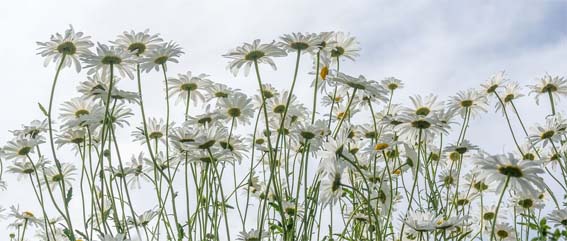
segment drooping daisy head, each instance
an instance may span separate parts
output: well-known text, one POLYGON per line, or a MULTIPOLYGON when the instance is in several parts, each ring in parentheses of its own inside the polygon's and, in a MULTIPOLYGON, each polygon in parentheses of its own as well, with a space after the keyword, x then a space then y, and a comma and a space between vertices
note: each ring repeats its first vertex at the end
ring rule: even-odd
POLYGON ((51 61, 59 64, 63 67, 71 67, 73 64, 77 72, 80 72, 81 68, 81 64, 79 60, 79 57, 90 53, 89 48, 94 45, 90 40, 90 36, 85 36, 83 32, 75 32, 74 28, 71 26, 63 34, 57 33, 51 36, 50 41, 46 42, 36 42, 40 47, 37 49, 41 52, 37 53, 45 58, 44 66, 47 66, 51 61))

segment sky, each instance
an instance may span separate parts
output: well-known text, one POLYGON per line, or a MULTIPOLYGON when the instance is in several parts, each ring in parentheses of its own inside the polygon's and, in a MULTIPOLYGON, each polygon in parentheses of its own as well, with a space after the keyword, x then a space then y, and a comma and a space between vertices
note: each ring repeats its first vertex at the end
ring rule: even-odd
MULTIPOLYGON (((220 56, 243 42, 250 42, 258 38, 266 42, 276 39, 284 33, 301 32, 344 31, 356 36, 362 50, 356 62, 346 62, 341 69, 351 75, 364 74, 367 78, 378 80, 391 76, 402 79, 407 87, 399 94, 397 102, 407 102, 410 95, 435 93, 444 99, 460 90, 479 87, 482 82, 498 71, 506 71, 508 78, 525 86, 546 74, 567 76, 567 1, 519 1, 515 0, 493 1, 427 1, 423 0, 405 1, 305 1, 297 0, 275 1, 268 0, 256 1, 188 1, 104 0, 94 1, 72 0, 19 0, 0 2, 0 28, 3 32, 0 42, 0 84, 0 144, 12 138, 8 131, 41 117, 37 102, 47 103, 55 66, 43 67, 43 59, 36 54, 36 41, 47 41, 52 33, 65 31, 69 24, 93 37, 94 41, 107 42, 126 30, 142 31, 148 27, 153 33, 160 33, 164 39, 178 42, 187 53, 180 58, 180 64, 169 66, 171 75, 188 71, 210 74, 212 80, 224 83, 251 93, 256 90, 256 83, 252 78, 241 75, 234 77, 226 69, 227 60, 220 56)), ((472 121, 468 138, 474 143, 491 152, 511 151, 513 147, 508 133, 501 131, 507 127, 501 114, 495 114, 492 107, 488 114, 472 121), (504 133, 497 136, 490 133, 504 133)), ((59 103, 77 95, 75 88, 79 81, 85 80, 85 74, 66 69, 62 74, 55 101, 59 103)), ((279 88, 288 88, 291 79, 293 56, 277 60, 279 71, 264 70, 267 81, 279 88)), ((549 110, 547 102, 543 101, 536 106, 531 95, 519 101, 519 108, 528 123, 540 122, 549 110)), ((26 183, 9 184, 9 191, 0 194, 0 205, 7 206, 32 194, 17 189, 26 183)), ((148 95, 159 94, 163 89, 160 75, 150 75, 143 81, 148 95)), ((161 100, 147 102, 148 113, 160 116, 163 111, 161 100)), ((123 88, 134 91, 135 81, 122 80, 123 88)), ((311 70, 311 61, 304 61, 299 70, 305 73, 311 70)), ((298 89, 298 95, 307 94, 308 88, 298 89)), ((304 77, 299 81, 311 81, 304 77)))

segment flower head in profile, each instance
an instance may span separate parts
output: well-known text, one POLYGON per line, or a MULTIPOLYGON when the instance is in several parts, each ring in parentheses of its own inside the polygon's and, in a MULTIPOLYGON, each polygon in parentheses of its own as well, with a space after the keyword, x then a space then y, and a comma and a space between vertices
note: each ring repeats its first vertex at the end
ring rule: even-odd
POLYGON ((567 227, 567 208, 563 208, 565 209, 560 209, 552 211, 548 216, 549 221, 553 223, 555 227, 561 226, 563 227, 567 227))
POLYGON ((167 68, 167 63, 170 62, 174 63, 178 63, 178 58, 184 53, 180 45, 172 41, 164 43, 152 49, 146 54, 144 58, 142 58, 140 67, 142 71, 149 72, 154 69, 158 71, 160 67, 167 68))
POLYGON ((268 64, 275 70, 277 69, 272 57, 282 57, 287 56, 287 53, 282 49, 277 46, 273 40, 271 43, 265 44, 261 44, 259 39, 255 39, 252 43, 246 43, 230 51, 222 56, 231 60, 228 65, 228 67, 234 76, 236 76, 241 68, 244 67, 244 73, 246 77, 249 74, 251 66, 256 63, 259 64, 268 64))
POLYGON ((90 75, 98 72, 103 76, 110 76, 111 66, 113 71, 117 71, 122 77, 127 76, 131 79, 135 78, 133 74, 134 69, 133 65, 135 64, 132 54, 126 49, 114 46, 109 46, 104 44, 98 43, 95 54, 88 54, 82 57, 83 62, 86 64, 85 68, 91 68, 87 73, 90 75))
POLYGON ((315 50, 319 48, 319 43, 321 42, 316 34, 307 33, 303 33, 297 32, 298 33, 285 34, 279 38, 282 40, 278 43, 282 49, 286 50, 287 52, 291 52, 300 51, 303 53, 311 53, 315 50))
POLYGON ((357 90, 366 95, 378 98, 382 98, 385 94, 385 90, 380 87, 376 81, 371 80, 367 80, 363 75, 359 75, 358 77, 354 77, 343 73, 338 73, 337 76, 333 78, 333 81, 344 85, 357 90))
POLYGON ((458 225, 462 223, 466 218, 457 216, 448 218, 443 217, 441 214, 437 215, 432 211, 420 211, 412 210, 407 213, 405 217, 402 217, 402 221, 412 229, 418 232, 428 232, 440 229, 440 230, 444 230, 449 229, 458 225))
POLYGON ((46 42, 36 42, 41 47, 37 48, 40 52, 37 54, 45 57, 44 66, 47 66, 51 61, 62 65, 62 67, 70 67, 74 65, 77 72, 80 72, 81 68, 81 64, 79 60, 79 57, 86 54, 90 54, 89 48, 94 45, 90 40, 90 36, 85 36, 83 32, 75 32, 74 28, 71 26, 63 34, 57 33, 51 36, 50 41, 46 42), (63 63, 59 62, 63 60, 63 63))
POLYGON ((503 103, 497 102, 495 106, 497 112, 501 110, 502 108, 502 104, 507 108, 511 107, 513 108, 516 106, 513 106, 513 101, 514 101, 523 96, 525 96, 521 93, 521 89, 518 83, 514 82, 509 82, 504 86, 504 90, 500 95, 500 97, 502 102, 503 103))
POLYGON ((42 219, 37 217, 36 217, 34 213, 30 211, 20 211, 19 207, 11 206, 10 208, 10 212, 8 215, 8 217, 15 219, 13 223, 9 226, 14 226, 18 228, 25 224, 38 227, 42 224, 42 219))
POLYGON ((41 138, 42 134, 46 132, 47 132, 48 128, 47 119, 45 119, 41 121, 39 120, 34 120, 29 123, 31 124, 26 125, 22 125, 22 128, 17 130, 13 130, 9 131, 15 136, 18 137, 31 138, 36 139, 41 138))
POLYGON ((459 91, 456 96, 451 97, 449 101, 449 108, 460 113, 461 117, 466 118, 466 116, 474 117, 483 112, 485 112, 488 104, 486 96, 478 90, 471 89, 464 91, 459 91))
POLYGON ((567 127, 567 122, 559 115, 554 115, 556 116, 551 116, 546 119, 546 123, 543 125, 537 125, 531 129, 532 134, 528 137, 529 141, 534 145, 542 143, 543 148, 549 144, 559 144, 562 139, 563 134, 564 134, 567 127))
POLYGON ((497 89, 501 87, 508 81, 504 76, 505 76, 505 71, 501 71, 491 76, 485 83, 481 84, 482 89, 484 90, 486 94, 491 94, 497 91, 497 89))
POLYGON ((545 76, 539 79, 535 85, 527 85, 530 89, 530 94, 533 93, 535 94, 536 103, 539 104, 539 100, 540 96, 544 95, 548 95, 552 96, 554 100, 559 100, 561 96, 567 96, 567 80, 563 77, 557 76, 553 76, 546 74, 545 76))
POLYGON ((3 149, 4 153, 5 160, 26 160, 29 154, 33 152, 35 147, 40 144, 44 142, 43 140, 39 139, 19 137, 11 141, 9 141, 3 149))
POLYGON ((482 171, 479 175, 482 178, 486 178, 486 183, 495 183, 497 186, 497 192, 501 192, 507 185, 513 190, 520 192, 526 192, 534 195, 538 195, 544 189, 545 185, 543 178, 538 176, 544 172, 539 162, 528 160, 520 160, 511 154, 506 155, 491 155, 478 159, 476 163, 482 171))
POLYGON ((154 210, 150 209, 151 210, 146 210, 146 211, 139 215, 136 215, 135 218, 130 217, 128 218, 128 222, 130 225, 144 227, 148 225, 158 214, 158 212, 154 210))
POLYGON ((111 43, 115 44, 120 47, 126 49, 137 56, 141 56, 159 46, 159 45, 163 40, 159 36, 159 34, 149 34, 149 29, 144 30, 146 31, 140 32, 136 32, 133 30, 129 31, 124 31, 122 35, 119 35, 115 41, 111 41, 111 43))
POLYGON ((60 171, 58 167, 53 165, 45 168, 43 173, 47 179, 42 179, 42 184, 47 184, 53 191, 55 188, 62 187, 63 182, 66 188, 72 187, 72 184, 75 179, 72 177, 76 175, 76 168, 73 164, 67 163, 62 163, 60 171))

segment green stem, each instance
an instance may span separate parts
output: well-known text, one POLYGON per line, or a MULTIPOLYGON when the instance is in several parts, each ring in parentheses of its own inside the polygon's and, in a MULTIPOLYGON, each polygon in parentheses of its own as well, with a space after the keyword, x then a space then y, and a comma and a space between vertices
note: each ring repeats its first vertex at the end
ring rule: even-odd
POLYGON ((510 177, 508 176, 505 181, 504 187, 503 187, 501 192, 499 198, 496 209, 495 208, 495 213, 492 225, 491 232, 491 241, 494 240, 495 236, 495 227, 497 223, 498 214, 506 189, 508 186, 510 179, 510 177))

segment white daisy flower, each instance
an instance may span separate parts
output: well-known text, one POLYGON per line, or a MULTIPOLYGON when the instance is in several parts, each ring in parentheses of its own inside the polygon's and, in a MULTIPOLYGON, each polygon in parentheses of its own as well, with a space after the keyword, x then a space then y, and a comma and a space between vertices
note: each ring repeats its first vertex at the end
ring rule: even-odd
POLYGON ((321 43, 316 34, 309 33, 305 33, 296 32, 298 33, 285 34, 279 38, 282 40, 278 44, 281 48, 289 52, 301 51, 303 53, 312 53, 319 48, 319 43, 321 43))
POLYGON ((118 47, 105 45, 106 44, 97 43, 96 53, 92 54, 87 54, 82 57, 82 61, 86 64, 85 68, 90 68, 87 74, 91 75, 98 72, 103 76, 109 76, 110 79, 110 69, 111 65, 114 73, 118 72, 122 77, 127 76, 131 79, 134 79, 134 67, 135 61, 131 53, 127 50, 118 47))
POLYGON ((41 183, 45 185, 46 184, 51 188, 49 189, 54 190, 57 188, 62 186, 61 183, 64 182, 67 188, 72 187, 72 185, 75 180, 73 177, 76 173, 77 168, 73 165, 69 163, 61 163, 60 169, 55 166, 49 166, 42 170, 47 179, 41 179, 41 183))
POLYGON ((149 72, 154 69, 158 71, 160 67, 167 68, 167 62, 178 63, 178 58, 184 53, 178 43, 171 41, 170 42, 164 43, 155 48, 151 49, 140 61, 141 63, 140 68, 142 71, 149 72))
POLYGON ((397 89, 400 89, 404 87, 404 85, 401 80, 398 79, 394 77, 387 77, 381 81, 381 85, 387 89, 391 91, 393 91, 397 89))
POLYGON ((204 93, 205 93, 209 85, 213 82, 206 78, 210 76, 204 74, 200 74, 194 77, 190 70, 185 73, 187 74, 178 74, 178 78, 169 78, 168 81, 170 82, 169 89, 171 97, 177 96, 176 103, 184 103, 189 101, 188 99, 192 100, 194 106, 197 106, 197 103, 201 103, 205 101, 204 93))
POLYGON ((449 101, 449 108, 459 112, 461 117, 465 118, 468 112, 471 117, 475 117, 481 113, 487 111, 487 106, 488 104, 486 96, 478 91, 473 89, 470 89, 465 91, 459 91, 456 96, 451 97, 449 101))
POLYGON ((125 238, 127 237, 123 234, 117 233, 119 234, 114 235, 114 236, 110 234, 99 235, 99 241, 128 241, 130 240, 125 238))
POLYGON ((46 42, 36 42, 40 47, 37 49, 41 52, 37 53, 45 58, 44 65, 45 67, 51 62, 62 64, 62 67, 70 67, 74 65, 76 71, 80 72, 81 68, 81 64, 78 57, 92 53, 88 49, 94 45, 90 40, 90 36, 84 36, 84 32, 75 32, 74 28, 71 26, 63 34, 57 33, 51 36, 50 41, 46 42), (63 59, 63 63, 59 62, 63 59))
POLYGON ((332 45, 331 56, 335 62, 339 58, 343 57, 349 59, 353 61, 359 56, 358 52, 360 51, 359 44, 355 38, 346 33, 342 32, 336 32, 332 38, 333 43, 332 45))
POLYGON ((484 93, 490 94, 496 92, 498 88, 504 85, 508 80, 509 79, 505 79, 505 71, 501 71, 491 76, 485 83, 481 84, 482 89, 486 92, 484 93))
POLYGON ((136 32, 133 30, 129 31, 124 31, 123 34, 119 35, 115 41, 110 42, 122 48, 126 49, 137 56, 141 56, 150 51, 158 47, 163 40, 159 37, 159 34, 149 34, 149 29, 147 29, 142 32, 136 32))
POLYGON ((139 215, 137 215, 133 218, 129 216, 127 221, 129 225, 134 226, 144 227, 148 226, 151 221, 159 214, 158 211, 152 210, 146 210, 146 211, 139 215))
POLYGON ((45 119, 41 121, 39 120, 34 120, 27 125, 22 125, 22 129, 16 130, 12 130, 10 131, 14 136, 19 137, 31 138, 36 139, 41 138, 41 134, 47 132, 48 128, 47 119, 45 119))
POLYGON ((347 180, 343 180, 343 175, 345 168, 345 166, 335 161, 334 164, 327 165, 324 172, 325 174, 322 178, 320 186, 320 203, 325 206, 337 203, 341 198, 343 194, 343 182, 347 180))
POLYGON ((434 115, 443 109, 443 102, 436 101, 438 97, 432 94, 430 94, 424 97, 420 95, 410 96, 410 100, 412 101, 413 107, 409 108, 405 108, 408 113, 412 113, 418 115, 426 116, 430 114, 434 115))
POLYGON ((34 152, 34 148, 38 145, 44 142, 44 141, 40 139, 28 138, 16 138, 16 139, 9 141, 3 149, 4 151, 4 158, 7 160, 23 160, 25 161, 28 157, 28 155, 34 152))
POLYGON ((251 66, 256 63, 259 64, 268 64, 275 70, 277 69, 272 57, 282 57, 287 56, 287 53, 276 45, 274 41, 268 44, 260 44, 260 40, 256 39, 251 43, 245 43, 241 46, 237 48, 222 56, 232 60, 229 63, 228 67, 234 76, 236 76, 241 68, 244 67, 244 75, 246 76, 249 74, 251 66))
POLYGON ((507 83, 504 87, 504 92, 500 94, 500 96, 502 103, 498 102, 495 104, 496 110, 497 112, 501 110, 502 108, 502 104, 503 102, 506 108, 511 107, 512 107, 513 100, 514 101, 519 98, 523 96, 525 96, 520 92, 521 90, 519 84, 516 82, 509 82, 511 83, 507 83))
POLYGON ((551 223, 554 223, 554 226, 557 227, 567 227, 567 208, 565 208, 563 209, 553 210, 547 217, 551 223))
MULTIPOLYGON (((149 118, 146 125, 147 132, 144 131, 142 122, 142 127, 138 127, 132 134, 136 141, 140 141, 141 143, 145 143, 148 139, 150 143, 154 143, 157 141, 165 143, 166 127, 164 119, 149 118)), ((175 123, 170 123, 169 127, 171 128, 175 123)))
POLYGON ((553 76, 546 74, 545 76, 539 79, 537 84, 533 85, 528 85, 528 88, 530 88, 530 94, 534 93, 535 95, 536 103, 539 104, 539 100, 540 96, 544 95, 548 95, 552 96, 555 101, 559 100, 561 96, 567 96, 567 80, 563 77, 557 76, 553 76))
POLYGON ((549 144, 555 145, 559 144, 562 139, 563 134, 564 134, 567 127, 567 122, 559 115, 554 115, 556 116, 551 116, 546 119, 546 123, 543 125, 537 125, 531 128, 531 133, 533 133, 528 136, 528 140, 534 145, 542 143, 543 148, 549 144))
POLYGON ((481 178, 485 178, 488 183, 493 182, 497 184, 496 192, 501 192, 505 187, 507 181, 508 179, 508 186, 513 190, 520 192, 524 191, 536 195, 540 193, 545 187, 543 179, 538 175, 544 173, 544 172, 539 162, 526 160, 520 160, 516 158, 511 154, 506 155, 493 155, 477 160, 476 163, 481 170, 480 175, 481 178))
POLYGON ((252 229, 249 231, 241 231, 238 236, 236 240, 247 241, 260 241, 262 240, 270 237, 268 232, 265 229, 261 234, 259 230, 252 229))
MULTIPOLYGON (((516 240, 515 228, 509 224, 507 223, 497 223, 494 228, 494 235, 496 239, 496 240, 503 241, 516 241, 517 239, 516 240)), ((487 233, 489 238, 492 234, 492 230, 491 228, 487 228, 487 233)))
POLYGON ((440 229, 442 230, 449 229, 463 222, 466 218, 457 216, 448 218, 444 218, 442 214, 436 214, 432 211, 424 211, 410 210, 403 218, 402 216, 402 221, 412 229, 418 232, 428 232, 440 229))

